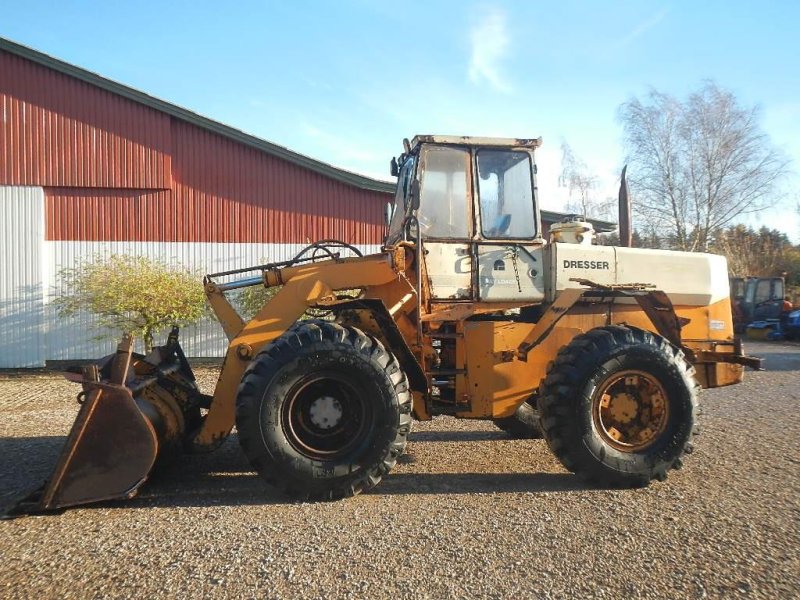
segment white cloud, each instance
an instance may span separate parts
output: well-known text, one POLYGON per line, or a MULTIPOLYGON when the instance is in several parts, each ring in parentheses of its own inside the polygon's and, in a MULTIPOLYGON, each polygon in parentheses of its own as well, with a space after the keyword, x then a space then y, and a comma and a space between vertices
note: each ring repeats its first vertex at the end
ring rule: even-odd
POLYGON ((616 47, 621 48, 626 47, 638 38, 654 27, 664 19, 669 12, 669 8, 664 8, 662 9, 645 20, 639 23, 625 36, 617 42, 616 47))
POLYGON ((506 14, 501 10, 494 7, 485 7, 480 10, 480 20, 474 24, 470 32, 471 50, 471 56, 469 68, 469 77, 471 82, 475 84, 487 83, 492 89, 505 93, 510 93, 513 89, 501 73, 501 64, 507 55, 510 42, 507 30, 506 14))
POLYGON ((268 107, 267 103, 261 99, 256 97, 248 97, 246 101, 248 106, 257 109, 263 109, 268 107))

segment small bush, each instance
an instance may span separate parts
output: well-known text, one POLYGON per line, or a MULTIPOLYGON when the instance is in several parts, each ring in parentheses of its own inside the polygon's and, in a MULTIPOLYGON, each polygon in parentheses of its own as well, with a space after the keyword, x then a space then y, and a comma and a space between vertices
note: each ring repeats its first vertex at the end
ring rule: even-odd
POLYGON ((97 258, 83 261, 73 268, 63 269, 60 274, 66 292, 54 302, 61 316, 70 316, 84 309, 98 316, 101 325, 119 332, 142 336, 146 353, 152 349, 155 334, 174 325, 184 326, 198 322, 206 313, 206 300, 200 277, 178 266, 168 266, 165 262, 140 256, 115 255, 108 258, 97 258))

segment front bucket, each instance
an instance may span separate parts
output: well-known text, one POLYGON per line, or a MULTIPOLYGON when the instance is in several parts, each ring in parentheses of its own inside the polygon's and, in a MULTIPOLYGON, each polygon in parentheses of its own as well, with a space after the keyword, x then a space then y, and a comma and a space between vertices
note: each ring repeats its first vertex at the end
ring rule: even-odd
POLYGON ((52 475, 43 487, 17 505, 8 516, 51 510, 93 502, 133 496, 149 474, 158 453, 158 440, 152 424, 139 409, 126 383, 131 362, 132 339, 126 336, 120 344, 110 366, 110 377, 101 383, 96 364, 83 369, 83 402, 52 475))

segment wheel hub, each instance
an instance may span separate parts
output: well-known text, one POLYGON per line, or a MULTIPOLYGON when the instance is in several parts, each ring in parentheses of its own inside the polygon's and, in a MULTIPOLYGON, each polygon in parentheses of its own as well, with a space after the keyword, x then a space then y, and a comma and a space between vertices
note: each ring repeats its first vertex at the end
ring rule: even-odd
POLYGON ((368 428, 371 410, 365 394, 357 381, 335 370, 325 370, 304 376, 290 389, 281 411, 284 431, 290 444, 300 453, 315 460, 333 460, 346 454, 360 443, 368 428))
POLYGON ((651 374, 639 371, 624 371, 613 375, 600 385, 594 397, 592 410, 595 427, 606 443, 619 450, 626 452, 636 452, 654 443, 666 428, 669 412, 666 392, 658 380, 651 374))
POLYGON ((618 422, 626 424, 636 417, 638 410, 638 405, 637 401, 626 393, 613 395, 608 402, 608 411, 612 418, 618 422))
POLYGON ((322 396, 313 401, 309 408, 310 423, 322 430, 328 430, 337 426, 342 419, 343 411, 341 404, 337 399, 331 396, 322 396))

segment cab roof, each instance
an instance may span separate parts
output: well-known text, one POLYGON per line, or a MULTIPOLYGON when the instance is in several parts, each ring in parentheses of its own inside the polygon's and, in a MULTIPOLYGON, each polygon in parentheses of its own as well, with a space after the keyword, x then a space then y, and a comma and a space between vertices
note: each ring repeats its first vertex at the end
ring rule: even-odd
POLYGON ((429 143, 455 145, 480 146, 515 147, 519 147, 535 149, 541 146, 543 142, 541 137, 535 138, 506 138, 463 136, 433 135, 416 135, 411 142, 411 147, 415 148, 419 145, 425 143, 429 143))

